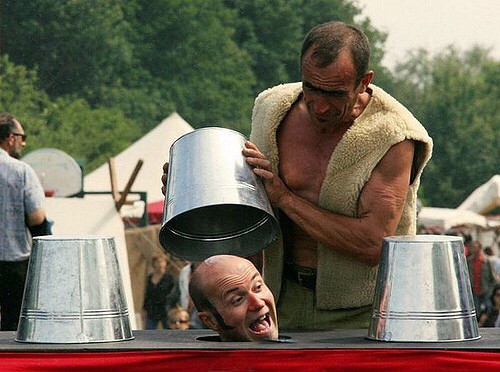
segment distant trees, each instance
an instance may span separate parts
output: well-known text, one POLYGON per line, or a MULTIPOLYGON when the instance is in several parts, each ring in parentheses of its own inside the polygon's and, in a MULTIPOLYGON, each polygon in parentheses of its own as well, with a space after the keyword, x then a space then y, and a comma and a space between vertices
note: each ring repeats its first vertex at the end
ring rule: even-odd
MULTIPOLYGON (((254 0, 216 0, 207 2, 202 0, 110 0, 106 1, 88 0, 54 1, 50 0, 2 0, 2 53, 9 54, 12 62, 38 71, 37 87, 53 98, 72 94, 87 101, 91 107, 115 107, 136 123, 141 133, 146 132, 173 111, 177 111, 195 127, 214 126, 230 127, 248 135, 250 128, 251 109, 255 95, 263 89, 279 83, 296 81, 300 78, 298 62, 301 42, 306 32, 314 25, 332 19, 353 23, 361 11, 348 0, 254 0)), ((374 48, 374 65, 379 65, 385 35, 375 30, 365 18, 360 25, 371 37, 374 48)))
POLYGON ((19 118, 29 135, 25 153, 37 148, 50 147, 61 149, 76 158, 85 160, 87 169, 93 169, 105 162, 107 158, 125 149, 139 134, 138 128, 119 109, 102 107, 92 109, 84 99, 73 96, 63 96, 53 99, 37 87, 37 75, 35 71, 19 65, 12 64, 5 55, 0 57, 0 112, 9 112, 19 118))
POLYGON ((423 50, 409 56, 406 62, 398 66, 394 79, 394 95, 409 108, 424 125, 434 140, 434 154, 422 178, 422 197, 427 205, 446 207, 456 207, 477 187, 496 174, 500 173, 500 93, 499 89, 500 77, 500 62, 489 57, 488 51, 477 47, 462 53, 451 47, 433 57, 423 50))
POLYGON ((499 171, 499 61, 490 58, 487 51, 477 48, 463 53, 451 48, 434 57, 423 51, 409 55, 406 61, 397 67, 394 75, 381 65, 386 35, 373 27, 369 19, 361 19, 359 7, 352 0, 106 0, 1 0, 0 110, 9 111, 21 119, 31 134, 27 150, 43 147, 58 147, 74 157, 86 159, 88 172, 148 131, 175 110, 195 127, 221 126, 249 134, 252 103, 257 93, 276 84, 300 80, 299 57, 302 40, 309 29, 325 21, 338 20, 357 25, 369 36, 372 48, 371 68, 376 72, 374 83, 384 88, 405 104, 426 127, 435 141, 434 156, 423 175, 420 196, 427 205, 452 207, 457 205, 475 188, 499 171))

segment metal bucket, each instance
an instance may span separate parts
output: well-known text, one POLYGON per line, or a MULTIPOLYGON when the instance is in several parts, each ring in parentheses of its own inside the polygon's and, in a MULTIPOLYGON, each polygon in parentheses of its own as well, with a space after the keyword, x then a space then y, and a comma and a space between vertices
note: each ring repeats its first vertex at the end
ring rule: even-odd
POLYGON ((453 236, 433 235, 419 235, 415 236, 397 236, 384 239, 374 298, 373 311, 367 338, 382 341, 411 342, 440 342, 474 340, 480 338, 462 238, 453 236))
POLYGON ((170 162, 162 226, 160 232, 160 243, 165 249, 186 260, 200 261, 217 254, 230 254, 246 256, 259 252, 275 240, 279 234, 279 228, 262 182, 246 162, 242 152, 246 138, 236 131, 222 128, 211 127, 197 130, 181 137, 170 147, 170 162))
POLYGON ((35 238, 28 270, 16 341, 35 343, 86 343, 119 341, 132 339, 129 315, 119 269, 114 238, 98 237, 66 237, 47 236, 35 238))

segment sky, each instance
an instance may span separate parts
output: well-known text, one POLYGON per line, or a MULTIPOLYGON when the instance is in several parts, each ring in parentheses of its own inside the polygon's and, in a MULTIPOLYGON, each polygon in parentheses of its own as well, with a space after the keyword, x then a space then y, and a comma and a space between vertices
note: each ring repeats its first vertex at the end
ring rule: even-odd
POLYGON ((396 62, 404 57, 407 51, 422 48, 434 53, 438 52, 451 44, 464 51, 476 44, 492 49, 490 56, 500 60, 500 0, 355 0, 362 10, 362 16, 370 17, 371 23, 378 29, 389 33, 386 43, 386 53, 383 62, 386 67, 393 68, 396 62))

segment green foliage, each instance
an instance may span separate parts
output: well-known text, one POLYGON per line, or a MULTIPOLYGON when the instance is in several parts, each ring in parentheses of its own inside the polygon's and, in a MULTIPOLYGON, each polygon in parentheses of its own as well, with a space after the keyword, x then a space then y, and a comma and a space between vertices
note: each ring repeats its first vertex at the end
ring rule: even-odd
POLYGON ((139 137, 139 131, 132 121, 126 118, 121 111, 115 108, 102 107, 93 109, 85 100, 72 96, 63 96, 51 101, 46 93, 36 87, 37 75, 35 71, 14 64, 8 60, 7 56, 0 56, 0 112, 10 112, 20 120, 29 135, 25 153, 38 148, 49 147, 57 148, 66 152, 74 158, 85 159, 87 172, 92 170, 104 162, 110 157, 123 150, 133 141, 139 137))
POLYGON ((152 76, 165 82, 163 88, 179 113, 196 127, 209 126, 220 126, 229 127, 245 132, 249 131, 251 107, 254 98, 251 88, 254 82, 254 75, 250 67, 247 53, 241 50, 232 39, 234 29, 228 25, 234 23, 235 13, 224 7, 220 1, 207 2, 203 0, 175 1, 143 0, 138 2, 140 6, 132 22, 134 28, 141 39, 139 53, 143 68, 150 72, 152 76))
POLYGON ((451 48, 434 57, 423 51, 414 52, 396 70, 395 77, 381 64, 386 34, 374 28, 369 19, 361 17, 361 10, 353 0, 107 0, 2 0, 1 9, 0 109, 18 116, 30 134, 27 151, 40 147, 58 147, 75 157, 86 159, 88 171, 124 148, 132 141, 152 128, 175 110, 195 127, 224 126, 249 134, 252 102, 257 93, 276 84, 300 80, 299 57, 302 40, 309 29, 322 22, 337 20, 356 25, 368 35, 372 50, 371 67, 375 72, 375 83, 393 94, 410 109, 427 128, 435 143, 434 156, 423 175, 420 196, 429 205, 454 207, 476 187, 498 173, 499 143, 499 62, 490 58, 487 51, 477 48, 462 54, 451 48))
POLYGON ((423 199, 431 206, 456 207, 476 188, 500 171, 498 160, 500 156, 500 108, 498 87, 500 68, 500 62, 489 58, 487 50, 476 48, 461 54, 455 49, 451 47, 432 58, 426 51, 419 51, 409 56, 407 62, 396 67, 395 96, 408 107, 427 129, 434 141, 434 155, 422 177, 423 199))
POLYGON ((77 0, 63 1, 41 0, 19 1, 8 0, 2 2, 2 37, 5 50, 15 63, 25 65, 31 68, 37 67, 39 72, 39 87, 54 96, 76 93, 87 98, 92 97, 92 92, 103 85, 119 85, 121 80, 133 67, 133 49, 128 37, 130 30, 122 11, 123 3, 118 0, 77 0))

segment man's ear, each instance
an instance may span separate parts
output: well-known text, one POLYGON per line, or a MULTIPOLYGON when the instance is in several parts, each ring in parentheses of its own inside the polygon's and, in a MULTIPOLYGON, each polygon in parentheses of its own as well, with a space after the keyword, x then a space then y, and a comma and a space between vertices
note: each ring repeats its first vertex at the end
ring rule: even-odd
POLYGON ((361 82, 362 82, 363 87, 362 92, 365 92, 366 90, 366 89, 371 82, 374 76, 374 72, 371 70, 366 73, 361 82))
POLYGON ((219 330, 219 326, 212 314, 206 311, 203 311, 198 313, 199 318, 202 323, 203 324, 207 327, 217 332, 218 334, 219 330))

